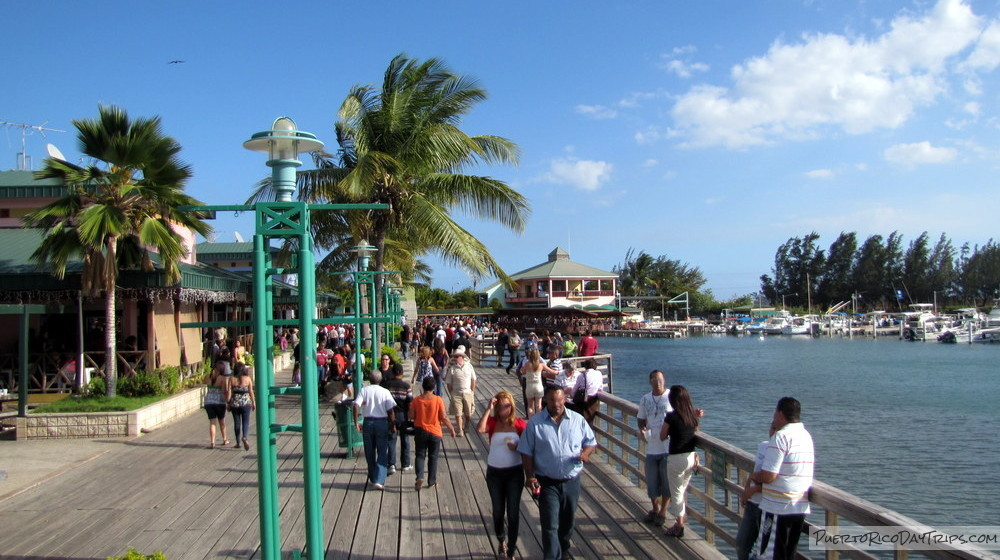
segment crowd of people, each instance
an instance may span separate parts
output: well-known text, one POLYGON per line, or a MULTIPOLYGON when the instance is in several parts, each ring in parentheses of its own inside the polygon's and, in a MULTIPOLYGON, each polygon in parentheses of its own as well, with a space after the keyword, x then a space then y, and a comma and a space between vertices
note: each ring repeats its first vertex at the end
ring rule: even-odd
MULTIPOLYGON (((368 373, 368 382, 352 400, 357 428, 362 435, 370 488, 383 491, 388 475, 416 469, 416 491, 438 485, 438 462, 446 428, 453 438, 462 437, 471 429, 488 437, 486 484, 490 495, 498 558, 513 558, 517 552, 521 495, 526 489, 538 504, 544 559, 572 559, 571 540, 581 488, 580 474, 597 445, 591 424, 597 412, 604 379, 594 359, 599 344, 589 331, 578 341, 557 332, 523 333, 502 328, 497 334, 497 366, 518 377, 522 390, 524 418, 519 416, 517 398, 507 390, 495 393, 474 425, 477 376, 468 353, 479 330, 469 323, 428 325, 400 332, 400 354, 412 357, 412 374, 390 353, 383 353, 368 373), (564 357, 584 357, 581 370, 564 357)), ((745 511, 737 535, 737 559, 794 558, 808 506, 808 490, 812 483, 814 457, 812 440, 800 421, 801 404, 787 396, 777 403, 767 441, 760 443, 754 469, 740 499, 745 511)), ((680 538, 685 534, 686 489, 699 468, 695 438, 705 411, 694 406, 691 393, 682 385, 667 386, 664 372, 656 369, 649 374, 650 391, 638 402, 637 427, 646 441, 645 476, 650 509, 641 520, 664 530, 666 536, 680 538)), ((231 349, 220 347, 205 402, 210 421, 211 447, 215 445, 217 428, 226 446, 225 411, 233 412, 236 446, 248 447, 249 416, 254 407, 252 383, 231 349)), ((316 358, 322 387, 328 379, 340 379, 346 395, 354 359, 364 359, 352 349, 350 333, 333 330, 317 341, 316 358)), ((296 375, 303 357, 295 341, 296 375)))

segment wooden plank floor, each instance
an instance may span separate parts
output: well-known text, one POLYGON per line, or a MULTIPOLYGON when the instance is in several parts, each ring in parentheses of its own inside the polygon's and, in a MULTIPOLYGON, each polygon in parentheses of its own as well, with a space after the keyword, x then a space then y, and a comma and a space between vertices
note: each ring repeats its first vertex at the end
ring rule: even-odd
MULTIPOLYGON (((146 554, 161 549, 170 560, 237 558, 260 558, 255 452, 231 448, 207 450, 207 419, 199 412, 153 433, 132 440, 104 442, 112 451, 45 483, 0 502, 0 558, 17 560, 102 558, 122 554, 129 545, 146 554)), ((366 490, 366 468, 361 448, 354 458, 347 458, 338 443, 330 405, 321 405, 323 520, 326 559, 402 559, 493 558, 496 545, 492 532, 490 497, 485 484, 486 437, 471 432, 461 438, 445 437, 436 489, 414 490, 414 471, 390 475, 385 491, 366 490)), ((674 541, 639 522, 648 504, 644 494, 622 477, 601 466, 600 460, 586 467, 573 550, 578 559, 724 557, 695 537, 674 541)), ((278 437, 280 516, 283 558, 289 558, 305 541, 304 531, 301 439, 294 434, 278 437)), ((524 558, 542 557, 537 507, 525 493, 521 506, 520 554, 524 558)), ((477 407, 481 410, 498 389, 511 390, 520 401, 515 379, 500 368, 478 366, 477 407)), ((278 421, 295 422, 297 399, 278 397, 278 421)))

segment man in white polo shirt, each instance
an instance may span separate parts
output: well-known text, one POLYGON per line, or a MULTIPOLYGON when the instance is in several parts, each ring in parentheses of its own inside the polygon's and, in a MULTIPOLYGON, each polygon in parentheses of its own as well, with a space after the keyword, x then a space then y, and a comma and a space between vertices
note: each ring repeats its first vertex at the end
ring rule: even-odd
POLYGON ((772 519, 774 523, 773 560, 791 560, 795 558, 795 554, 806 516, 810 512, 808 491, 812 484, 815 458, 813 440, 800 421, 801 404, 793 397, 784 397, 778 401, 771 426, 776 430, 770 439, 760 469, 752 474, 749 480, 763 485, 760 508, 765 514, 761 529, 765 532, 772 519))
POLYGON ((388 470, 389 460, 389 433, 395 431, 394 412, 396 402, 391 392, 380 385, 381 373, 376 369, 369 374, 369 384, 361 389, 354 401, 356 413, 355 420, 357 429, 362 432, 364 448, 368 470, 368 480, 376 490, 383 490, 388 470), (363 428, 358 419, 364 418, 363 428))

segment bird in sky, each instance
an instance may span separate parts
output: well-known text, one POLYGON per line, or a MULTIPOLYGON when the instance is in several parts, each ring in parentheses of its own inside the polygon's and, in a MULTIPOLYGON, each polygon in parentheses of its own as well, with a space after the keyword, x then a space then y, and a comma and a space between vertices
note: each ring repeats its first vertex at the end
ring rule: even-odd
POLYGON ((185 61, 183 60, 171 60, 173 61, 169 61, 168 64, 178 64, 185 63, 185 61))

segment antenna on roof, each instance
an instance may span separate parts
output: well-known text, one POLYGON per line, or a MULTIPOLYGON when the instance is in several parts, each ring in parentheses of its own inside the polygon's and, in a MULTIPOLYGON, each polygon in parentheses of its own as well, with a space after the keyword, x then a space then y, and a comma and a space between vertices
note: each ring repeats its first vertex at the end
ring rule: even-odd
POLYGON ((18 166, 17 170, 22 171, 28 170, 26 164, 30 157, 26 155, 25 144, 25 139, 28 134, 33 134, 36 130, 45 138, 45 131, 62 132, 67 131, 52 128, 48 128, 44 126, 48 121, 45 122, 40 125, 32 125, 21 123, 16 123, 5 121, 0 121, 0 125, 21 129, 21 152, 17 154, 18 158, 18 166))
POLYGON ((245 241, 242 235, 237 231, 233 233, 236 241, 241 243, 245 242, 245 241))

